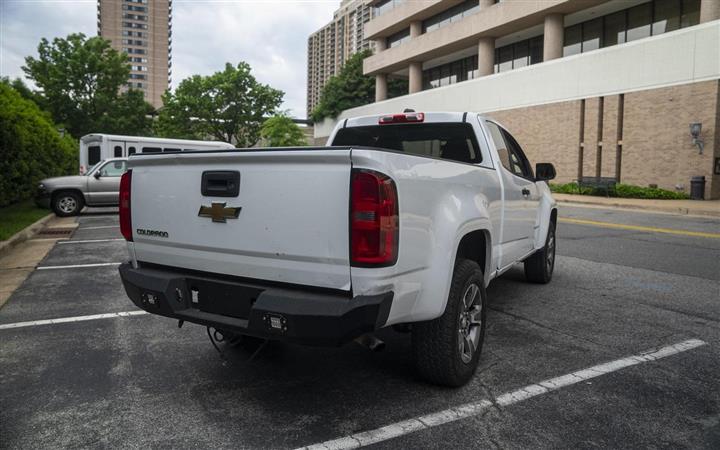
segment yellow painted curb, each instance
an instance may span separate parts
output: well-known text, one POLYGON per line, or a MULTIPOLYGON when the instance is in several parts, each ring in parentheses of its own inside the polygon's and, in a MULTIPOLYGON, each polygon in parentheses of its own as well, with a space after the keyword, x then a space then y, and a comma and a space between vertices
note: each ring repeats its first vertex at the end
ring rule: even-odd
POLYGON ((571 223, 576 224, 629 230, 641 231, 687 236, 720 239, 720 233, 712 233, 691 231, 674 229, 651 227, 623 224, 611 223, 598 221, 569 218, 560 218, 559 221, 565 223, 571 223))

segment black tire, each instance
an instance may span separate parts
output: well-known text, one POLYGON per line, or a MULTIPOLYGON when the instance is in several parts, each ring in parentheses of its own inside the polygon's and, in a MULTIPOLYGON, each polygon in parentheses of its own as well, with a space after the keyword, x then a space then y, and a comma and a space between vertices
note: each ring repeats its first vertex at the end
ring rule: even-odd
POLYGON ((548 233, 544 247, 525 260, 524 265, 525 275, 528 282, 545 284, 551 281, 554 269, 556 246, 556 239, 555 232, 556 226, 554 221, 550 221, 548 233))
POLYGON ((444 314, 438 318, 430 321, 414 323, 412 327, 412 350, 416 369, 422 378, 434 384, 456 387, 466 384, 474 374, 476 370, 484 339, 486 324, 486 297, 483 273, 478 264, 472 260, 461 259, 456 263, 447 304, 444 314), (471 309, 464 303, 464 297, 471 294, 472 289, 474 294, 474 299, 470 304, 471 309), (467 352, 470 341, 474 342, 474 349, 468 359, 467 352), (461 334, 461 330, 467 331, 467 337, 461 334), (470 313, 474 320, 469 323, 470 313), (459 343, 462 338, 464 344, 459 343))
POLYGON ((51 208, 55 214, 60 217, 65 217, 78 215, 84 206, 84 199, 82 195, 73 191, 63 191, 53 195, 51 208))

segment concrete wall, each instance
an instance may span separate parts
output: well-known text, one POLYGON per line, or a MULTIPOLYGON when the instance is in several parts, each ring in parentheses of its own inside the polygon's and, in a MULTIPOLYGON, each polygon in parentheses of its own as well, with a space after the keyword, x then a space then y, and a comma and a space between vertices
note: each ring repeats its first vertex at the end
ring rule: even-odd
POLYGON ((555 60, 456 84, 346 110, 336 119, 324 121, 315 125, 315 138, 329 136, 337 121, 349 117, 397 112, 409 107, 422 111, 470 111, 485 112, 621 93, 720 78, 720 20, 624 44, 555 60))

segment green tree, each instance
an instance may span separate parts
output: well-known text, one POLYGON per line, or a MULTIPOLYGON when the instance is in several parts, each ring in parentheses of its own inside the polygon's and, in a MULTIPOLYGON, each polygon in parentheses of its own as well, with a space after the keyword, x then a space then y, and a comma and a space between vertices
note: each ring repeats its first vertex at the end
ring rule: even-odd
POLYGON ((259 141, 261 126, 265 118, 272 114, 281 105, 284 93, 267 85, 259 83, 251 73, 251 68, 247 63, 241 62, 235 67, 228 62, 224 70, 208 76, 195 75, 182 81, 174 92, 166 92, 163 98, 164 106, 160 112, 157 128, 158 134, 167 137, 205 139, 209 137, 234 144, 240 147, 251 147, 259 141))
POLYGON ((3 80, 0 84, 0 175, 0 206, 4 206, 32 196, 40 179, 48 177, 69 174, 77 171, 78 151, 77 143, 69 135, 61 136, 56 126, 34 101, 26 99, 7 82, 3 80))
POLYGON ((38 46, 38 58, 27 57, 23 69, 27 76, 34 81, 39 89, 40 104, 50 112, 55 122, 63 124, 70 133, 77 137, 94 132, 132 134, 146 134, 151 128, 151 119, 145 116, 153 109, 132 90, 121 92, 121 88, 127 81, 130 70, 127 55, 111 48, 109 41, 99 37, 86 38, 82 33, 76 33, 64 38, 57 38, 50 42, 43 38, 38 46))
MULTIPOLYGON (((324 87, 318 104, 311 114, 313 121, 318 122, 327 117, 337 117, 343 110, 375 102, 375 77, 363 75, 363 60, 373 54, 368 50, 356 53, 345 62, 338 75, 330 78, 324 87)), ((408 80, 396 79, 390 79, 388 85, 388 95, 390 99, 408 93, 408 80)))
POLYGON ((261 137, 266 141, 265 144, 271 147, 281 147, 306 146, 307 142, 303 130, 284 113, 272 117, 268 119, 262 124, 261 131, 261 137))

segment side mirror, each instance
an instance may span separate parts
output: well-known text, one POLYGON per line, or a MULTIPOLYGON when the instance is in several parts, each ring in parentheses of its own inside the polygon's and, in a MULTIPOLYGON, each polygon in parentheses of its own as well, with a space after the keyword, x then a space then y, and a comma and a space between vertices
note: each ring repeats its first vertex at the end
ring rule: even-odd
POLYGON ((549 163, 538 163, 536 166, 535 177, 536 181, 548 181, 554 179, 556 176, 556 172, 553 164, 549 163))
POLYGON ((95 179, 100 179, 101 175, 100 171, 96 171, 93 175, 95 179))

